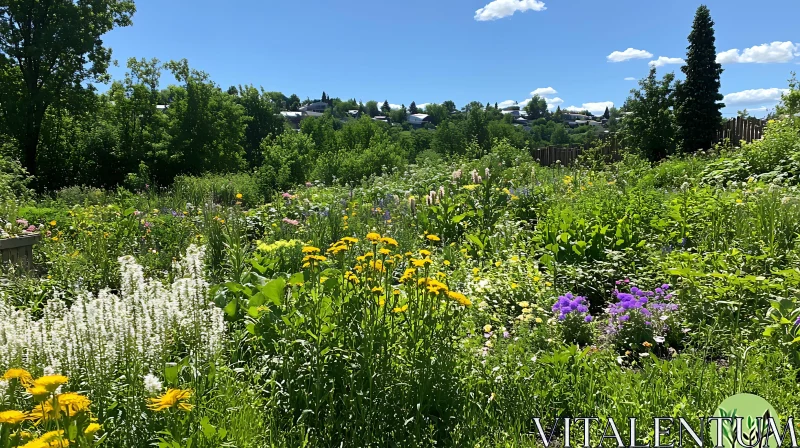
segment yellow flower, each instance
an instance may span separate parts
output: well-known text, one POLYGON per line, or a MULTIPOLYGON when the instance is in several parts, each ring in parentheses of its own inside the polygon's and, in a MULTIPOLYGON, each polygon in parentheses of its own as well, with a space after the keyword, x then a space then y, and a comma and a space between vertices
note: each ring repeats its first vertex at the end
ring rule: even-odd
POLYGON ((54 392, 61 386, 68 382, 68 377, 61 375, 49 375, 47 376, 43 376, 39 378, 34 381, 34 386, 41 387, 45 389, 49 392, 54 392))
POLYGON ((60 448, 69 446, 69 442, 63 438, 64 432, 62 429, 57 431, 51 431, 44 434, 38 438, 27 443, 20 448, 43 448, 54 447, 60 448))
POLYGON ((743 201, 740 199, 736 199, 736 203, 739 204, 741 204, 743 201))
POLYGON ((0 411, 0 424, 4 424, 15 425, 20 423, 24 421, 28 418, 27 414, 21 411, 15 410, 8 410, 6 411, 0 411))
POLYGON ((540 277, 538 276, 534 276, 533 281, 538 283, 540 281, 540 277))
POLYGON ((439 240, 441 239, 437 236, 432 234, 430 234, 425 237, 430 241, 435 242, 441 241, 439 240))
POLYGON ((90 437, 94 435, 95 433, 101 429, 101 425, 96 423, 90 423, 85 430, 84 433, 86 437, 90 437))
POLYGON ((463 188, 469 191, 475 190, 480 185, 476 184, 471 184, 469 185, 465 185, 463 188))
POLYGON ((165 392, 162 396, 149 399, 148 409, 158 412, 170 409, 178 409, 185 412, 191 411, 192 406, 189 402, 192 392, 191 390, 174 389, 172 388, 165 392))
POLYGON ((400 307, 396 307, 391 311, 394 313, 402 313, 408 310, 408 304, 407 304, 400 307))
POLYGON ((57 224, 58 223, 54 220, 50 221, 50 226, 56 226, 57 224))
POLYGON ((451 264, 449 260, 444 260, 443 264, 446 266, 450 266, 451 264))
POLYGON ((243 197, 244 196, 240 193, 237 193, 236 196, 237 199, 242 199, 243 197))
POLYGON ((74 415, 83 412, 88 411, 91 401, 85 396, 75 393, 68 392, 70 393, 59 394, 56 398, 60 407, 64 407, 69 413, 69 415, 74 415))
POLYGON ((47 400, 37 405, 30 413, 30 418, 38 423, 45 421, 52 421, 57 420, 61 417, 60 406, 58 410, 54 409, 51 401, 47 400))
POLYGON ((512 289, 516 289, 519 285, 517 283, 513 283, 513 281, 510 286, 511 286, 512 289))
POLYGON ((530 306, 529 302, 525 301, 521 302, 519 302, 518 305, 519 306, 522 308, 526 308, 530 307, 530 306))
POLYGON ((492 325, 488 324, 484 326, 483 329, 485 333, 490 333, 492 330, 492 325))
POLYGON ((33 378, 29 372, 23 369, 15 368, 11 368, 3 375, 3 379, 7 380, 16 379, 20 381, 24 386, 32 386, 33 382, 33 378))
POLYGON ((320 252, 320 249, 316 247, 310 246, 306 246, 302 248, 302 253, 307 254, 315 254, 320 252))
POLYGON ((548 281, 546 282, 545 283, 546 287, 548 287, 552 286, 552 283, 548 281))
POLYGON ((371 242, 373 243, 377 243, 381 238, 380 234, 373 232, 371 232, 366 235, 366 239, 371 242))
POLYGON ((384 237, 380 239, 380 242, 388 246, 394 247, 398 247, 398 243, 395 239, 388 237, 384 237))
POLYGON ((25 389, 35 399, 33 400, 39 401, 47 399, 51 393, 45 387, 39 386, 36 386, 25 389))
POLYGON ((380 287, 376 287, 378 286, 371 288, 372 293, 377 295, 382 294, 383 294, 383 289, 380 287))
POLYGON ((378 253, 382 255, 390 255, 391 253, 390 249, 382 248, 378 250, 378 253))
POLYGON ((427 250, 423 249, 419 251, 421 256, 424 257, 429 257, 431 254, 431 252, 427 250))
POLYGON ((646 341, 642 344, 642 345, 647 348, 653 347, 652 346, 652 344, 646 341))
POLYGON ((538 318, 535 318, 535 322, 541 324, 543 321, 540 317, 536 317, 538 318))
POLYGON ((471 301, 463 294, 458 292, 452 291, 448 291, 447 296, 451 299, 456 301, 460 304, 467 307, 471 306, 471 301))

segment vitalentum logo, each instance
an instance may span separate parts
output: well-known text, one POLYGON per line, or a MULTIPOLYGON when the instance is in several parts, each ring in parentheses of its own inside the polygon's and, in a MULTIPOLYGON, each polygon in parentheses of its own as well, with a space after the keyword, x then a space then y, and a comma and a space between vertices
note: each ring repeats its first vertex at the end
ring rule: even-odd
POLYGON ((702 418, 692 424, 683 418, 660 417, 649 420, 630 418, 624 422, 617 422, 610 418, 604 420, 594 417, 557 419, 547 432, 540 418, 533 418, 537 434, 545 448, 556 446, 567 448, 575 447, 660 448, 702 447, 717 448, 775 448, 784 447, 799 448, 793 417, 787 417, 783 427, 775 410, 764 398, 750 394, 739 394, 728 398, 721 403, 712 417, 702 418), (591 426, 604 428, 602 437, 598 440, 591 440, 591 426), (651 444, 642 443, 642 435, 653 434, 651 444), (576 433, 584 436, 575 438, 576 433))

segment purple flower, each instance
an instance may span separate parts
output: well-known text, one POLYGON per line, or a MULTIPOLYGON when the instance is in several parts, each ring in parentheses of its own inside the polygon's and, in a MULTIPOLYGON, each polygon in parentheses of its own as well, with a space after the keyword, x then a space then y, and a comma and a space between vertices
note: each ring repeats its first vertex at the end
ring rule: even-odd
POLYGON ((800 316, 798 316, 798 318, 796 320, 794 325, 796 326, 800 326, 800 316))
POLYGON ((591 322, 592 322, 593 318, 591 315, 587 315, 586 317, 585 315, 584 322, 588 323, 591 322))
POLYGON ((504 331, 503 333, 503 337, 505 338, 509 338, 510 336, 510 335, 508 331, 504 331))

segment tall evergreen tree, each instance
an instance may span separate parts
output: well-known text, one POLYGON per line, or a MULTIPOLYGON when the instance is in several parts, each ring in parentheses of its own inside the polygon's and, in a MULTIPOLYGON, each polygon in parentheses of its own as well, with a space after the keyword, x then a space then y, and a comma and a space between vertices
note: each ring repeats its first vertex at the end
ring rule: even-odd
POLYGON ((498 103, 496 102, 494 106, 495 109, 500 109, 498 107, 498 103))
POLYGON ((384 115, 384 116, 388 115, 391 110, 391 108, 388 102, 388 100, 385 100, 385 101, 381 107, 381 111, 384 115))
POLYGON ((328 99, 327 95, 325 91, 323 91, 321 99, 321 102, 327 102, 328 100, 328 99))
POLYGON ((413 115, 419 113, 417 106, 413 100, 409 107, 409 113, 413 115))
POLYGON ((610 111, 608 107, 607 106, 603 115, 603 118, 608 120, 610 117, 610 111))
POLYGON ((721 110, 725 105, 719 102, 724 97, 719 93, 722 68, 716 61, 717 54, 715 45, 714 26, 709 10, 704 4, 697 9, 692 30, 688 38, 689 42, 686 64, 682 69, 687 79, 677 87, 678 103, 676 118, 678 129, 678 137, 682 151, 689 152, 710 147, 721 121, 721 110))

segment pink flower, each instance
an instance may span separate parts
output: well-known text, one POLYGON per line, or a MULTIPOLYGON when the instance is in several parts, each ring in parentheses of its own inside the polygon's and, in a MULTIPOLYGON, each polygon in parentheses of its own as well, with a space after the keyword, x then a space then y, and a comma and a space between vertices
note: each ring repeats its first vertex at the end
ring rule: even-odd
POLYGON ((294 226, 298 226, 299 224, 300 223, 296 220, 291 219, 287 218, 283 218, 282 220, 283 222, 294 226))
POLYGON ((27 232, 31 232, 31 233, 36 231, 37 230, 36 226, 32 225, 30 225, 26 230, 27 232))
POLYGON ((290 193, 286 192, 285 191, 282 195, 282 197, 287 199, 291 199, 292 195, 290 193))
POLYGON ((24 219, 17 219, 16 222, 17 223, 22 225, 23 227, 28 226, 28 221, 24 219))
POLYGON ((306 187, 311 187, 313 184, 311 182, 307 182, 305 183, 306 187))

